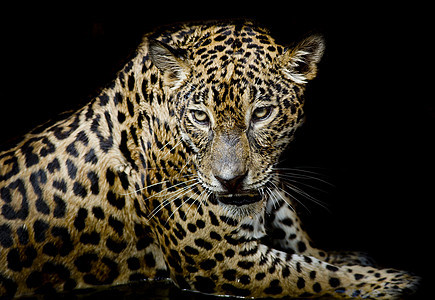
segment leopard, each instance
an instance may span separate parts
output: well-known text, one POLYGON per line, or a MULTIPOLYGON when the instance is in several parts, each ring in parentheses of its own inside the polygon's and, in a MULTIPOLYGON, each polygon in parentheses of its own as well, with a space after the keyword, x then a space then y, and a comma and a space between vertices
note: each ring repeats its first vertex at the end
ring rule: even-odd
POLYGON ((417 275, 391 268, 379 268, 365 253, 327 251, 316 248, 304 229, 295 208, 295 200, 286 189, 279 162, 305 118, 303 94, 309 82, 314 79, 325 48, 323 35, 314 33, 293 44, 282 45, 273 38, 269 30, 251 20, 221 20, 180 23, 161 27, 145 35, 136 50, 110 83, 85 105, 55 121, 36 127, 17 142, 0 153, 0 296, 6 299, 31 295, 62 293, 91 288, 124 285, 132 282, 169 280, 180 289, 208 294, 252 298, 312 298, 326 296, 338 299, 396 299, 416 291, 420 280, 417 275))

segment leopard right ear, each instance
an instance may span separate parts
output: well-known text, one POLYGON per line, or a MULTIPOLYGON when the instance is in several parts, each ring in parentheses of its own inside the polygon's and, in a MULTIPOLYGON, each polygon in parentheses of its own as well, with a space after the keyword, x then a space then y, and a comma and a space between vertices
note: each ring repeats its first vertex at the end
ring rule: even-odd
POLYGON ((324 38, 320 35, 316 34, 306 38, 294 47, 290 48, 282 55, 281 60, 282 72, 285 78, 289 79, 298 84, 306 84, 308 80, 312 80, 317 75, 317 65, 322 57, 325 49, 325 43, 324 38))
POLYGON ((161 42, 154 40, 150 39, 148 43, 149 47, 149 55, 154 65, 162 72, 164 84, 168 86, 173 89, 177 88, 185 81, 188 76, 190 69, 188 64, 187 59, 180 50, 176 50, 165 44, 161 42))

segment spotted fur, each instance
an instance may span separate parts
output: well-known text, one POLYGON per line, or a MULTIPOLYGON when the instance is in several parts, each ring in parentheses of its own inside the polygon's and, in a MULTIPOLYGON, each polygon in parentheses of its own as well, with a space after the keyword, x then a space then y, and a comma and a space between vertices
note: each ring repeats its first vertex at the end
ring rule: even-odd
POLYGON ((329 253, 313 247, 292 207, 292 199, 286 191, 275 168, 280 156, 303 121, 303 93, 307 82, 315 77, 324 48, 323 38, 314 34, 295 46, 287 47, 277 44, 267 31, 251 22, 231 22, 175 25, 146 35, 133 57, 117 75, 116 79, 88 104, 65 119, 30 132, 15 146, 0 154, 0 295, 7 298, 24 295, 65 291, 102 285, 114 285, 143 280, 170 278, 180 288, 215 294, 248 297, 313 297, 328 294, 340 298, 370 298, 389 299, 414 290, 419 279, 403 271, 376 268, 366 256, 359 253, 329 253))

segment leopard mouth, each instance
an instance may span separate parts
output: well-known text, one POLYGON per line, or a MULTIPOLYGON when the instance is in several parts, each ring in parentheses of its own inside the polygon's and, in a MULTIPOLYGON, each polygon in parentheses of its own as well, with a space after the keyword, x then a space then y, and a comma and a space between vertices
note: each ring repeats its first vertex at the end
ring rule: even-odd
POLYGON ((240 206, 252 204, 261 201, 263 197, 261 195, 258 191, 249 191, 249 192, 234 194, 225 194, 223 193, 215 194, 216 199, 220 202, 227 205, 231 205, 240 206))

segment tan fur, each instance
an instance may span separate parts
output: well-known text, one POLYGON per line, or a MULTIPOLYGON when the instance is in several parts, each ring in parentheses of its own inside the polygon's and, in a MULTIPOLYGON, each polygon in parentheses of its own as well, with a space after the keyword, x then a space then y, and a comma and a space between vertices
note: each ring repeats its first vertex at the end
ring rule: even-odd
POLYGON ((277 44, 267 31, 249 22, 230 22, 191 25, 183 24, 170 27, 162 33, 147 34, 135 55, 118 74, 113 83, 88 104, 62 121, 25 136, 20 143, 0 153, 0 295, 7 298, 38 293, 49 293, 102 285, 114 285, 143 280, 169 278, 181 288, 213 294, 249 297, 313 297, 329 294, 339 298, 368 298, 391 299, 414 289, 419 279, 405 272, 371 266, 370 260, 358 253, 330 253, 314 248, 291 207, 292 202, 281 183, 275 168, 282 152, 293 139, 294 133, 303 121, 303 94, 306 82, 314 78, 325 45, 321 36, 310 37, 291 49, 277 44))

